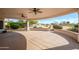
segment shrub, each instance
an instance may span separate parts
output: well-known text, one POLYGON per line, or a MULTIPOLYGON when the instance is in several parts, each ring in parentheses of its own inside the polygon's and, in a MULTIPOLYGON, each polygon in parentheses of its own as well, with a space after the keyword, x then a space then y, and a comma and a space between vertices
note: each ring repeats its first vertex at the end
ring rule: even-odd
POLYGON ((56 29, 62 29, 62 26, 58 25, 53 25, 53 28, 56 29))
POLYGON ((73 28, 69 29, 69 30, 74 32, 78 32, 78 24, 74 24, 73 28))
POLYGON ((67 29, 74 32, 78 32, 78 29, 76 28, 70 28, 72 29, 67 29))
POLYGON ((25 26, 26 25, 22 22, 18 22, 19 28, 24 28, 25 26))
POLYGON ((13 29, 18 29, 19 28, 19 24, 15 22, 8 22, 6 26, 6 28, 10 28, 9 27, 13 29))
POLYGON ((35 28, 37 28, 37 26, 32 27, 35 28))
POLYGON ((14 22, 12 22, 11 24, 10 22, 10 27, 13 29, 18 29, 19 28, 19 24, 18 24, 14 22))
POLYGON ((11 28, 12 29, 24 28, 25 24, 22 22, 8 22, 6 26, 7 29, 11 28))
POLYGON ((78 26, 78 24, 76 24, 73 26, 77 28, 78 26))
POLYGON ((5 25, 6 29, 9 29, 10 26, 9 25, 5 25))

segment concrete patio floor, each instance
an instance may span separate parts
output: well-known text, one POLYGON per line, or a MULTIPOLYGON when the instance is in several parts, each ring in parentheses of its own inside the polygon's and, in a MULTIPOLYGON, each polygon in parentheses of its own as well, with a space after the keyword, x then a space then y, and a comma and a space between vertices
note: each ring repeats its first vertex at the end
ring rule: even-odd
POLYGON ((0 34, 0 49, 5 50, 27 50, 25 49, 30 50, 76 50, 74 49, 78 50, 79 48, 79 43, 78 43, 73 39, 69 37, 62 34, 57 33, 53 32, 45 31, 16 31, 14 32, 9 32, 4 34, 0 34))

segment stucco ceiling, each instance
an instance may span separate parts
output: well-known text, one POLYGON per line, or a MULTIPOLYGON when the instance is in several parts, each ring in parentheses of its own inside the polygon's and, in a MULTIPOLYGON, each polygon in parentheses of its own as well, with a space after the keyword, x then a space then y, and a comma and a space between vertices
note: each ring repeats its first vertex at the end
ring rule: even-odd
POLYGON ((30 19, 41 19, 48 18, 55 17, 63 15, 70 13, 76 12, 78 10, 74 8, 40 8, 40 11, 42 11, 42 13, 37 13, 36 15, 33 13, 28 13, 30 12, 29 8, 0 8, 0 18, 24 18, 20 15, 25 14, 23 15, 27 16, 26 20, 27 18, 30 19))

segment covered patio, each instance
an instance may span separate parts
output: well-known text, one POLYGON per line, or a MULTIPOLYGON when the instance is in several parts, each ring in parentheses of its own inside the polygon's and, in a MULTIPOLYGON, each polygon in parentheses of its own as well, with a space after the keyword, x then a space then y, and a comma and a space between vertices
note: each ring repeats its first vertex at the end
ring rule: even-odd
MULTIPOLYGON (((37 10, 35 7, 35 10, 32 8, 1 8, 0 11, 0 21, 4 21, 5 18, 11 18, 22 19, 26 20, 27 24, 26 25, 26 31, 16 31, 4 33, 0 33, 0 50, 27 50, 25 49, 30 50, 72 50, 79 49, 79 42, 78 44, 79 40, 79 36, 77 40, 77 41, 70 37, 64 34, 52 31, 30 31, 29 26, 29 20, 32 19, 36 19, 34 20, 41 19, 49 18, 53 17, 62 16, 70 13, 74 13, 75 12, 79 14, 79 9, 75 8, 40 8, 39 13, 36 11, 37 10), (31 13, 29 10, 30 9, 33 11, 31 13)), ((5 29, 5 27, 3 24, 3 29, 5 29)))
MULTIPOLYGON (((29 20, 33 20, 44 19, 54 17, 62 16, 67 14, 74 13, 74 12, 78 14, 79 14, 79 9, 77 8, 0 8, 0 20, 4 21, 5 18, 10 18, 19 19, 24 20, 22 19, 26 20, 27 24, 26 25, 26 29, 27 31, 30 30, 29 27, 29 20)), ((4 24, 3 27, 4 28, 5 28, 4 24)))
POLYGON ((4 34, 0 34, 0 48, 1 46, 0 50, 27 50, 25 49, 30 50, 78 50, 79 48, 79 43, 75 42, 77 41, 65 35, 59 33, 46 31, 27 31, 29 32, 23 31, 17 31, 15 32, 9 32, 4 34))

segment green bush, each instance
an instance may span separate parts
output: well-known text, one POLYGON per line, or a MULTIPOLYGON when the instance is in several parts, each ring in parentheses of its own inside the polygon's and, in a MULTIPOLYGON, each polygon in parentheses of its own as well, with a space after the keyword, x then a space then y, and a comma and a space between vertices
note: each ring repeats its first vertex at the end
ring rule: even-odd
POLYGON ((10 22, 10 27, 13 29, 18 29, 19 28, 19 24, 15 22, 10 22))
POLYGON ((32 27, 35 28, 37 28, 37 26, 32 27))
POLYGON ((72 29, 67 29, 74 32, 78 32, 78 29, 76 28, 70 28, 72 29))
POLYGON ((22 22, 18 22, 19 26, 19 28, 24 28, 25 26, 26 25, 22 22))
POLYGON ((8 22, 6 26, 7 29, 11 28, 12 29, 24 28, 25 26, 26 25, 22 22, 8 22))
POLYGON ((56 29, 62 29, 62 26, 58 25, 53 25, 53 28, 56 29))
POLYGON ((73 25, 77 28, 78 28, 78 24, 73 25))
POLYGON ((9 29, 9 25, 5 25, 6 29, 9 29))
POLYGON ((73 28, 67 30, 69 30, 74 32, 78 32, 78 24, 74 24, 73 28))

